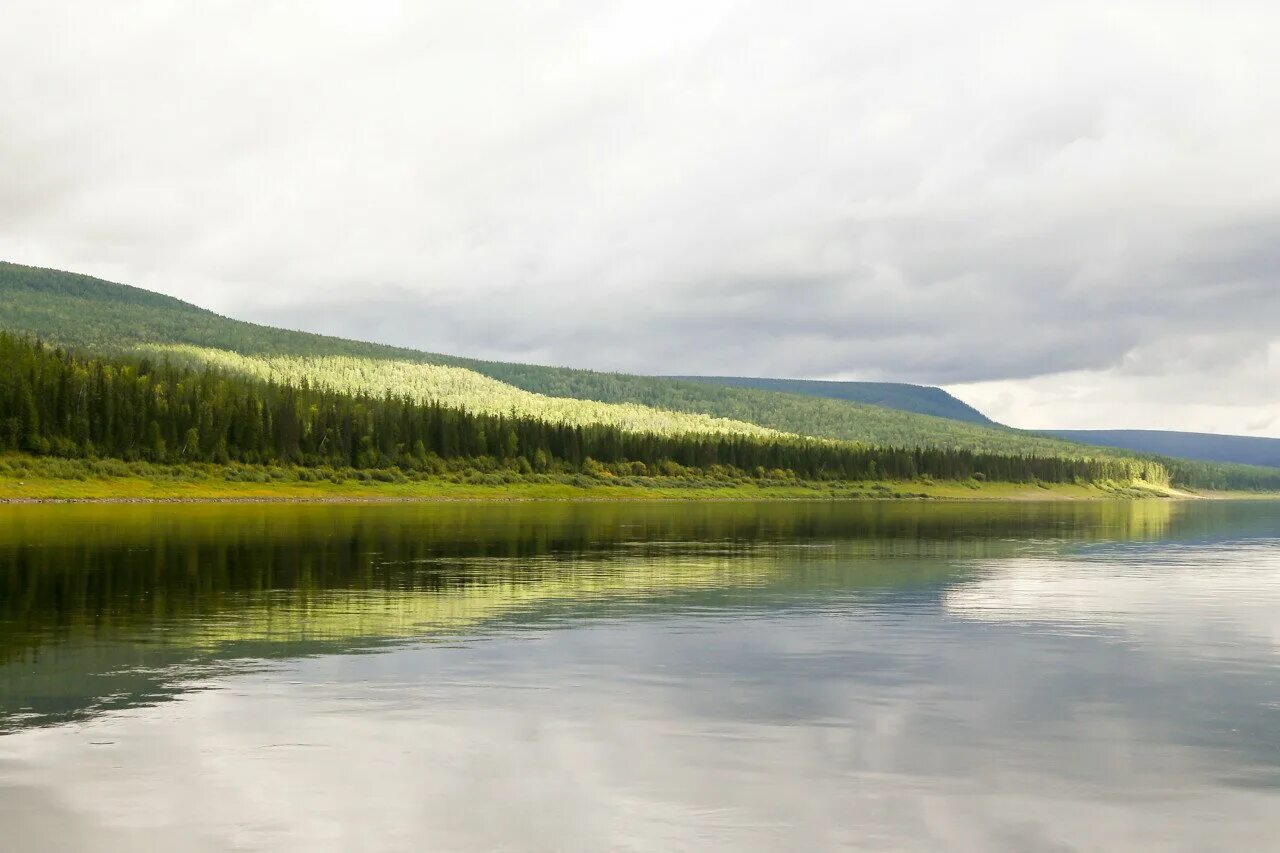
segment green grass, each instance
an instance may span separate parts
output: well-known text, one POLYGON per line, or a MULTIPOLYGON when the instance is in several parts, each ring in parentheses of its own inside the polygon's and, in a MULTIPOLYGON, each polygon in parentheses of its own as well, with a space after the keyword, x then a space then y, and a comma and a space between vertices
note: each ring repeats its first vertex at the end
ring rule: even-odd
POLYGON ((64 459, 12 453, 0 457, 0 501, 61 500, 167 501, 176 500, 480 500, 491 501, 550 500, 619 500, 898 499, 1027 500, 1165 497, 1173 493, 1153 486, 1115 483, 1074 484, 913 481, 804 481, 786 477, 751 478, 696 471, 669 477, 621 477, 608 474, 519 474, 511 470, 483 471, 459 467, 444 475, 410 473, 398 469, 340 470, 271 466, 187 464, 165 465, 109 459, 96 460, 64 459))

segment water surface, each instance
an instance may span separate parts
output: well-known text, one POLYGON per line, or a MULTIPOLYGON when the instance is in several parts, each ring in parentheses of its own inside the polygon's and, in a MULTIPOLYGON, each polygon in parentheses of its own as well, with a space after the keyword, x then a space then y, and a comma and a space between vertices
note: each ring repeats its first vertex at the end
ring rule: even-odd
POLYGON ((4 851, 89 850, 1218 850, 1280 850, 1280 503, 1138 501, 1082 504, 867 504, 236 506, 32 506, 0 508, 0 837, 4 851))

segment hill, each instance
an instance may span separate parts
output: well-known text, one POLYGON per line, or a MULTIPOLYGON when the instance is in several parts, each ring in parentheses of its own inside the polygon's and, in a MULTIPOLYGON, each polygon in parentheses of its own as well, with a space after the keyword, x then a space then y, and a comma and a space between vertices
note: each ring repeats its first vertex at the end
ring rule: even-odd
POLYGON ((792 386, 786 391, 698 379, 654 377, 472 359, 274 328, 232 319, 167 296, 82 275, 0 262, 0 329, 37 337, 54 344, 94 354, 196 366, 215 366, 260 382, 264 379, 375 399, 390 395, 486 416, 595 427, 668 437, 707 434, 783 444, 804 437, 858 442, 865 447, 934 449, 1021 458, 1055 458, 1062 461, 1111 459, 1158 463, 1179 485, 1208 488, 1275 489, 1277 469, 1171 459, 1087 445, 1051 436, 793 390, 844 392, 815 385, 792 386))
POLYGON ((1275 438, 1157 430, 1049 430, 1047 434, 1073 441, 1143 453, 1214 462, 1231 463, 1259 466, 1280 467, 1280 439, 1275 438))
POLYGON ((995 425, 984 414, 938 387, 900 383, 814 380, 750 377, 708 376, 679 376, 671 378, 680 380, 788 393, 856 402, 983 425, 995 425))
POLYGON ((248 376, 233 366, 208 369, 155 361, 143 355, 108 358, 50 346, 0 332, 0 363, 6 366, 7 381, 0 385, 0 450, 91 461, 100 457, 165 465, 237 463, 254 466, 302 466, 315 476, 332 477, 340 469, 378 470, 391 483, 411 472, 426 476, 444 474, 451 464, 493 473, 499 468, 514 475, 595 473, 607 478, 685 476, 693 469, 709 476, 782 480, 798 477, 807 482, 933 479, 1013 482, 1092 483, 1143 481, 1147 486, 1168 486, 1168 473, 1161 465, 1134 459, 1041 457, 974 453, 965 450, 901 449, 789 436, 644 431, 605 423, 574 425, 515 412, 488 414, 408 396, 334 388, 334 382, 313 383, 306 369, 279 382, 248 376))
MULTIPOLYGON (((886 445, 969 449, 978 452, 1071 456, 1096 455, 1074 443, 1000 427, 967 422, 840 399, 695 381, 472 359, 268 327, 226 317, 167 296, 82 275, 0 262, 0 329, 38 335, 49 342, 101 352, 133 352, 143 346, 156 356, 221 358, 216 350, 260 361, 248 371, 261 376, 272 359, 342 357, 454 367, 474 372, 473 384, 491 388, 478 377, 488 377, 520 390, 547 397, 630 405, 733 422, 784 433, 886 445)), ((406 392, 404 387, 368 384, 364 390, 406 392)), ((487 409, 477 393, 471 407, 487 409)))

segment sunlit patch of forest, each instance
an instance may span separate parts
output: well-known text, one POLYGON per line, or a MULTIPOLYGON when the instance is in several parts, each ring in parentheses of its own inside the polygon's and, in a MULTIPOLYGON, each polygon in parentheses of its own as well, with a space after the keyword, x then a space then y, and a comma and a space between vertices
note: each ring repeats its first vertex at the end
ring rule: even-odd
POLYGON ((465 368, 405 361, 351 356, 247 356, 223 350, 185 345, 140 344, 136 352, 182 364, 213 367, 281 385, 310 386, 348 394, 390 395, 488 415, 514 415, 574 426, 607 425, 626 431, 674 435, 691 433, 721 435, 780 436, 781 432, 749 423, 697 413, 672 412, 634 403, 610 403, 553 397, 526 391, 465 368))

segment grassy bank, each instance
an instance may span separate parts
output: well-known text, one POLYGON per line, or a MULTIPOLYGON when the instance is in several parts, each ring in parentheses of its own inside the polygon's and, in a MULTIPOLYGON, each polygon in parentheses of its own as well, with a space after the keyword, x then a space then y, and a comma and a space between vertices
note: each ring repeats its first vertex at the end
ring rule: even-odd
POLYGON ((99 501, 410 501, 548 501, 583 500, 638 501, 661 500, 829 500, 833 499, 1060 500, 1177 496, 1181 494, 1143 484, 1071 484, 934 481, 804 481, 787 478, 733 478, 706 473, 679 477, 616 477, 606 475, 521 475, 510 472, 455 471, 443 476, 406 475, 398 470, 356 470, 326 471, 323 476, 311 469, 261 466, 162 465, 114 460, 71 460, 11 454, 0 457, 0 501, 80 500, 99 501))

